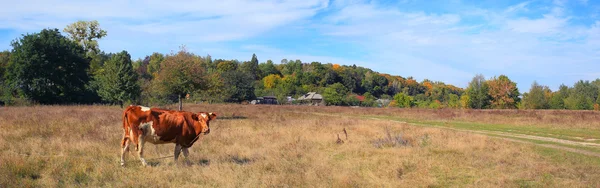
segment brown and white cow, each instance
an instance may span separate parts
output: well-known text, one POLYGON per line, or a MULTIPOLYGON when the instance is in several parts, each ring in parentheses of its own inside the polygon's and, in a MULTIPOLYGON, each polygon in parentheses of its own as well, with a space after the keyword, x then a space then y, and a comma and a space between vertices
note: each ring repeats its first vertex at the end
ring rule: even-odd
POLYGON ((175 143, 174 160, 177 160, 181 151, 183 151, 183 155, 187 158, 189 153, 188 148, 192 146, 201 136, 209 133, 210 129, 209 122, 216 118, 217 114, 204 112, 194 113, 182 111, 174 111, 133 105, 126 108, 123 114, 123 127, 124 133, 121 145, 121 165, 125 165, 124 156, 128 150, 130 142, 134 143, 138 152, 142 165, 146 166, 147 164, 143 156, 144 146, 145 142, 149 142, 153 144, 158 144, 175 143))

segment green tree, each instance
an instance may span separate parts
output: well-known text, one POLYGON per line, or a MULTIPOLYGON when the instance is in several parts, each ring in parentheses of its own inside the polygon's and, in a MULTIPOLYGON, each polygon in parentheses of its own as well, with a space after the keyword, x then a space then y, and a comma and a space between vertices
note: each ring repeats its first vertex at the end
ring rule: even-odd
POLYGON ((289 61, 288 61, 285 59, 281 60, 283 68, 280 72, 284 75, 290 75, 295 73, 297 74, 302 73, 302 64, 301 60, 289 61))
POLYGON ((379 96, 385 92, 383 88, 386 88, 388 84, 388 80, 384 77, 374 72, 367 72, 365 75, 364 79, 362 79, 361 87, 367 92, 371 93, 375 96, 379 96))
POLYGON ((90 68, 88 69, 88 73, 93 76, 94 75, 98 74, 98 70, 99 72, 102 68, 104 64, 104 62, 108 61, 108 60, 112 54, 106 54, 105 52, 101 51, 101 52, 93 54, 88 54, 87 56, 90 60, 90 68))
POLYGON ((364 93, 364 101, 362 103, 363 106, 372 107, 376 107, 377 105, 376 100, 378 99, 376 98, 372 95, 373 94, 366 92, 368 93, 364 93))
POLYGON ((580 110, 589 110, 593 109, 594 103, 598 97, 599 89, 596 85, 587 81, 579 80, 573 87, 569 92, 569 96, 565 99, 564 104, 567 109, 580 110))
POLYGON ((4 101, 1 96, 3 96, 5 93, 5 87, 6 87, 4 78, 6 74, 6 69, 10 60, 10 52, 8 51, 2 51, 4 52, 0 52, 0 104, 4 103, 4 101))
POLYGON ((547 93, 550 92, 548 87, 546 86, 539 85, 536 81, 534 81, 528 93, 523 94, 523 98, 522 103, 523 103, 523 107, 527 109, 547 109, 550 107, 549 102, 550 99, 547 93))
POLYGON ((234 71, 238 68, 238 64, 232 61, 220 61, 217 65, 217 70, 222 73, 225 72, 234 71))
POLYGON ((470 108, 479 109, 484 109, 489 107, 491 98, 489 95, 489 90, 488 85, 483 75, 479 74, 472 79, 472 80, 469 84, 468 88, 466 90, 466 94, 469 96, 464 99, 469 102, 468 103, 468 107, 470 108))
POLYGON ((201 90, 197 90, 194 99, 198 100, 207 101, 210 103, 217 102, 224 102, 229 99, 231 98, 231 96, 227 96, 226 93, 229 88, 230 87, 225 87, 225 81, 222 77, 223 73, 217 72, 212 72, 205 78, 206 88, 201 90))
POLYGON ((7 73, 6 77, 8 85, 18 97, 22 97, 43 104, 52 104, 77 103, 85 101, 86 85, 89 81, 89 77, 86 71, 89 67, 89 62, 85 57, 84 50, 81 46, 61 35, 58 29, 44 29, 40 33, 28 34, 12 42, 12 48, 10 62, 7 68, 7 73))
POLYGON ((553 93, 549 104, 551 109, 565 109, 565 105, 564 102, 565 100, 568 96, 569 90, 568 86, 562 84, 559 86, 559 90, 553 93))
POLYGON ((267 61, 268 62, 259 64, 259 67, 261 75, 261 79, 269 75, 274 74, 281 75, 280 71, 279 71, 271 60, 267 60, 267 61))
POLYGON ((452 93, 448 95, 449 98, 447 102, 447 106, 451 108, 459 108, 460 106, 460 99, 458 95, 454 94, 453 95, 452 93))
POLYGON ((253 76, 247 73, 238 71, 228 71, 221 74, 224 84, 222 85, 226 86, 223 93, 226 97, 224 102, 238 102, 247 101, 251 100, 255 98, 254 91, 254 85, 253 76))
POLYGON ((150 57, 149 63, 147 67, 147 70, 148 74, 152 75, 153 77, 156 76, 160 69, 162 61, 164 61, 164 55, 160 53, 156 52, 154 52, 150 57))
POLYGON ((396 107, 403 108, 409 108, 415 105, 415 100, 410 96, 406 94, 402 93, 397 93, 399 94, 394 95, 393 99, 396 101, 396 107))
POLYGON ((242 63, 242 64, 240 67, 241 71, 248 74, 252 76, 253 80, 255 80, 259 79, 260 75, 261 75, 260 72, 258 60, 255 54, 253 54, 252 57, 251 61, 242 63))
POLYGON ((202 59, 188 52, 183 47, 178 53, 167 56, 161 64, 161 68, 155 81, 158 83, 159 87, 163 94, 177 96, 179 103, 179 110, 182 110, 182 98, 187 94, 189 94, 201 89, 204 89, 206 85, 204 81, 204 74, 203 70, 200 66, 202 59))
POLYGON ((110 60, 106 62, 102 71, 94 77, 98 88, 98 93, 103 100, 107 102, 120 104, 122 108, 125 101, 134 101, 139 98, 141 91, 140 86, 138 83, 138 74, 133 69, 130 55, 125 50, 112 56, 110 60))
POLYGON ((327 105, 342 105, 344 104, 344 100, 349 91, 348 90, 343 84, 339 83, 335 83, 331 85, 330 85, 325 88, 323 93, 323 97, 327 105))
POLYGON ((67 33, 70 38, 75 41, 82 46, 87 53, 96 54, 100 51, 99 49, 97 40, 102 38, 106 36, 107 32, 100 28, 98 21, 95 20, 91 21, 78 21, 69 25, 65 28, 64 28, 63 32, 67 33))

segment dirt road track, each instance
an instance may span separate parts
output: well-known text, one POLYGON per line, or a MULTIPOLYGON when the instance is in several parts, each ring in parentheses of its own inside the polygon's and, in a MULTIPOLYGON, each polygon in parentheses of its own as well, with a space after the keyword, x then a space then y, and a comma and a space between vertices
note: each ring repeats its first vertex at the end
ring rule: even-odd
POLYGON ((555 143, 564 145, 579 146, 595 148, 600 149, 600 144, 595 143, 581 142, 569 140, 548 137, 529 135, 526 134, 510 133, 498 131, 476 130, 468 130, 434 125, 409 123, 407 122, 382 118, 369 117, 353 116, 334 114, 321 113, 311 112, 292 112, 295 113, 301 113, 317 115, 349 118, 372 119, 370 120, 388 121, 416 126, 444 129, 463 132, 467 132, 475 134, 481 134, 513 142, 528 144, 532 144, 537 146, 556 149, 591 156, 600 157, 600 153, 586 150, 573 148, 565 146, 550 144, 543 144, 531 142, 524 140, 519 140, 522 139, 541 141, 555 143))

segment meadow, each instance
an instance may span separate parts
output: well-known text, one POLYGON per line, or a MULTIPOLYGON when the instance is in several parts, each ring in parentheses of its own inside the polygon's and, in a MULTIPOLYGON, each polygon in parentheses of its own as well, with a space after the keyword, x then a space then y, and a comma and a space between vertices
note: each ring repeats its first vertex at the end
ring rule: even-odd
POLYGON ((150 166, 142 167, 136 153, 130 152, 126 157, 127 163, 124 168, 119 165, 120 143, 122 133, 121 108, 114 106, 56 106, 0 107, 0 187, 59 187, 63 186, 122 187, 374 187, 600 187, 600 147, 596 146, 600 137, 600 113, 589 111, 458 110, 439 110, 259 105, 203 105, 185 104, 183 110, 216 112, 219 116, 211 125, 211 133, 203 137, 191 147, 188 162, 181 158, 175 163, 172 158, 174 145, 146 145, 145 156, 150 166))

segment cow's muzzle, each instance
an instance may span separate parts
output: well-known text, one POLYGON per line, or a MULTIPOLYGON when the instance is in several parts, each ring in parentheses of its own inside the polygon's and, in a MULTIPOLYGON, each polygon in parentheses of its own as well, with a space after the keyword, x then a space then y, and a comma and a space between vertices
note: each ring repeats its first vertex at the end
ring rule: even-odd
POLYGON ((210 133, 210 129, 207 129, 204 133, 205 135, 210 133))

